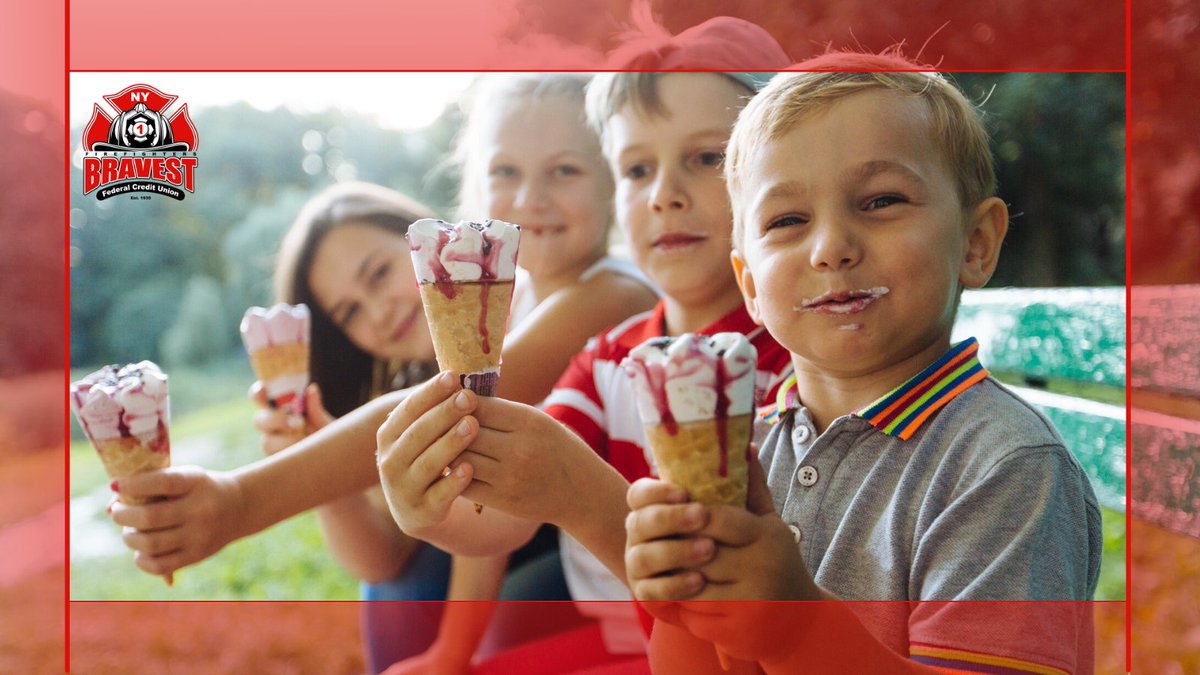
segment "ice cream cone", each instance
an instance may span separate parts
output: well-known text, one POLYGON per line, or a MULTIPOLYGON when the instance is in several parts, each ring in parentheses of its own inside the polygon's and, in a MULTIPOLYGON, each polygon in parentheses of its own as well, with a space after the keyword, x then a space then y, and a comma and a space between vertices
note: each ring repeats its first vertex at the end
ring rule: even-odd
MULTIPOLYGON (((169 440, 168 434, 165 428, 148 438, 130 437, 105 440, 93 440, 93 444, 97 451, 107 474, 111 479, 116 480, 140 473, 170 467, 169 440)), ((120 501, 130 504, 144 504, 153 501, 139 498, 119 495, 120 501)))
MULTIPOLYGON (((142 362, 121 367, 107 366, 70 385, 70 403, 82 428, 96 450, 108 476, 115 481, 137 474, 170 466, 169 405, 166 375, 151 361, 142 362)), ((150 500, 119 494, 120 501, 132 505, 145 504, 150 500)), ((173 584, 173 575, 163 575, 168 585, 173 584)))
MULTIPOLYGON (((169 420, 169 402, 166 376, 150 361, 120 367, 108 366, 71 385, 71 404, 83 429, 96 450, 109 477, 115 480, 139 473, 164 468, 170 465, 169 420)), ((128 503, 138 503, 129 498, 122 498, 128 503)))
POLYGON ((490 220, 483 223, 463 222, 454 224, 432 219, 422 219, 410 226, 407 235, 439 367, 459 374, 463 386, 485 396, 494 396, 499 377, 501 354, 513 288, 520 235, 519 227, 502 221, 490 220))
POLYGON ((635 396, 659 477, 685 488, 693 501, 709 504, 746 505, 749 443, 753 424, 753 392, 756 350, 741 333, 722 333, 712 336, 686 334, 673 338, 656 338, 638 346, 622 364, 633 381, 635 396))
POLYGON ((672 424, 654 424, 645 426, 648 440, 660 477, 685 489, 693 501, 707 504, 746 505, 749 443, 752 431, 753 415, 740 415, 733 417, 672 424))
POLYGON ((257 377, 263 382, 280 377, 299 375, 307 376, 309 359, 309 344, 285 344, 272 346, 255 351, 249 354, 249 359, 257 377))
POLYGON ((304 413, 304 390, 309 381, 309 339, 310 313, 304 304, 293 306, 281 303, 270 308, 252 307, 247 310, 240 325, 240 330, 252 367, 265 390, 270 405, 302 417, 304 413))
MULTIPOLYGON (((423 219, 411 224, 407 236, 439 368, 456 372, 463 387, 483 396, 495 396, 500 372, 501 354, 512 294, 521 228, 497 219, 479 223, 465 221, 455 224, 433 219, 423 219)), ((475 504, 476 513, 482 512, 482 505, 475 504)))
POLYGON ((463 386, 485 396, 494 395, 499 376, 500 360, 513 285, 512 281, 496 282, 481 281, 458 283, 426 283, 419 286, 431 332, 439 368, 456 372, 463 378, 463 386))

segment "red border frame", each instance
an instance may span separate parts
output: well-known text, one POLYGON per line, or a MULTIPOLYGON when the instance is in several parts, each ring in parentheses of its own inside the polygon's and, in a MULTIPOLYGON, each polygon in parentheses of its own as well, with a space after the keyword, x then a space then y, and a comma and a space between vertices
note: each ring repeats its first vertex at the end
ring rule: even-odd
MULTIPOLYGON (((1123 72, 1126 77, 1126 220, 1128 228, 1132 214, 1132 143, 1128 143, 1133 118, 1132 7, 1131 0, 1124 2, 1125 13, 1124 70, 1094 69, 1062 70, 1046 70, 1024 69, 1020 72, 1123 72)), ((64 96, 64 205, 63 209, 64 253, 69 256, 70 172, 71 140, 66 106, 70 99, 70 72, 96 72, 71 68, 71 0, 65 0, 65 41, 64 48, 65 68, 63 88, 64 96)), ((1132 630, 1131 621, 1132 563, 1131 552, 1133 544, 1131 523, 1127 516, 1126 529, 1127 538, 1126 559, 1126 670, 1132 666, 1132 630)), ((68 509, 64 535, 66 555, 65 602, 65 654, 68 671, 70 664, 70 590, 69 567, 70 542, 68 509)), ((69 383, 70 331, 70 271, 68 265, 64 270, 66 288, 64 292, 64 331, 66 339, 64 354, 64 384, 69 383)), ((1126 236, 1126 291, 1128 305, 1132 276, 1132 258, 1130 238, 1126 236)), ((159 70, 139 68, 142 72, 258 72, 258 69, 233 69, 206 71, 181 69, 159 70)), ((64 462, 64 471, 66 482, 64 497, 69 502, 70 495, 69 476, 69 462, 64 462)), ((281 72, 309 72, 313 69, 272 69, 281 72)), ((69 413, 64 419, 64 433, 69 438, 69 413)), ((952 69, 958 72, 993 72, 981 69, 952 69)), ((362 72, 389 72, 394 69, 361 69, 362 72)), ((1129 405, 1127 401, 1126 412, 1127 429, 1130 423, 1129 405)), ((1127 446, 1126 456, 1127 466, 1133 460, 1127 446)), ((413 72, 449 72, 445 71, 419 69, 413 72)), ((331 69, 323 72, 345 72, 345 69, 331 69)), ((1129 358, 1127 349, 1127 374, 1129 358)), ((1127 495, 1129 477, 1127 472, 1127 495)), ((1127 314, 1127 331, 1129 319, 1127 314)))

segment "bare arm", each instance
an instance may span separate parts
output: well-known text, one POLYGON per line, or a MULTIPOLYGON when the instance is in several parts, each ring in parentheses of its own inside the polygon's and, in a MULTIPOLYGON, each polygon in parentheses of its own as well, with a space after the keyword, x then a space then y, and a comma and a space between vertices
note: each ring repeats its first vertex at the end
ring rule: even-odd
POLYGON ((335 500, 316 509, 318 526, 332 555, 344 569, 357 579, 370 583, 378 583, 393 578, 405 568, 408 561, 421 544, 401 531, 392 518, 379 488, 374 486, 366 491, 335 500))
POLYGON ((499 396, 507 400, 536 405, 547 396, 573 357, 582 350, 591 337, 635 314, 652 308, 657 301, 657 295, 643 284, 626 276, 606 271, 583 283, 570 285, 557 291, 541 302, 527 318, 511 330, 506 338, 503 354, 503 373, 499 385, 499 396))

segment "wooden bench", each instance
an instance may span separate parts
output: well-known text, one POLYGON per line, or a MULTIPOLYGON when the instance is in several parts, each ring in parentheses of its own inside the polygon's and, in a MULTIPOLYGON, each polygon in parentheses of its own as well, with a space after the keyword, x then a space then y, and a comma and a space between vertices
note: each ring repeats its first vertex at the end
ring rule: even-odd
POLYGON ((1126 415, 1124 399, 1126 368, 1126 314, 1125 288, 1012 289, 965 291, 953 335, 954 342, 974 335, 980 342, 980 361, 999 379, 1040 410, 1056 425, 1066 444, 1088 474, 1101 506, 1124 514, 1126 507, 1126 415))

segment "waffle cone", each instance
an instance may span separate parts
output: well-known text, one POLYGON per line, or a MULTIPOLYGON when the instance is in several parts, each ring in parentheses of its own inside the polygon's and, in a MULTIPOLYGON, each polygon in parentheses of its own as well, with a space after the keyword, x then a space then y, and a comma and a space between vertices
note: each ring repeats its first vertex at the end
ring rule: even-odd
POLYGON ((281 376, 302 374, 307 375, 309 368, 309 345, 305 343, 289 343, 269 346, 249 353, 249 359, 258 379, 264 383, 281 376))
POLYGON ((661 478, 684 488, 692 500, 703 503, 742 506, 746 504, 748 477, 747 455, 752 428, 753 415, 743 415, 724 419, 726 466, 725 476, 721 475, 720 467, 723 450, 718 434, 723 431, 718 420, 713 419, 669 425, 661 424, 646 425, 647 437, 661 478))
MULTIPOLYGON (((156 434, 148 437, 126 437, 102 440, 92 440, 107 473, 114 480, 140 473, 165 468, 170 466, 169 439, 165 427, 161 427, 156 434)), ((134 504, 143 504, 147 501, 130 497, 120 497, 123 502, 134 504)))
POLYGON ((434 345, 437 361, 441 370, 452 370, 460 374, 481 373, 498 370, 499 366, 513 287, 511 281, 421 284, 420 290, 434 345))

